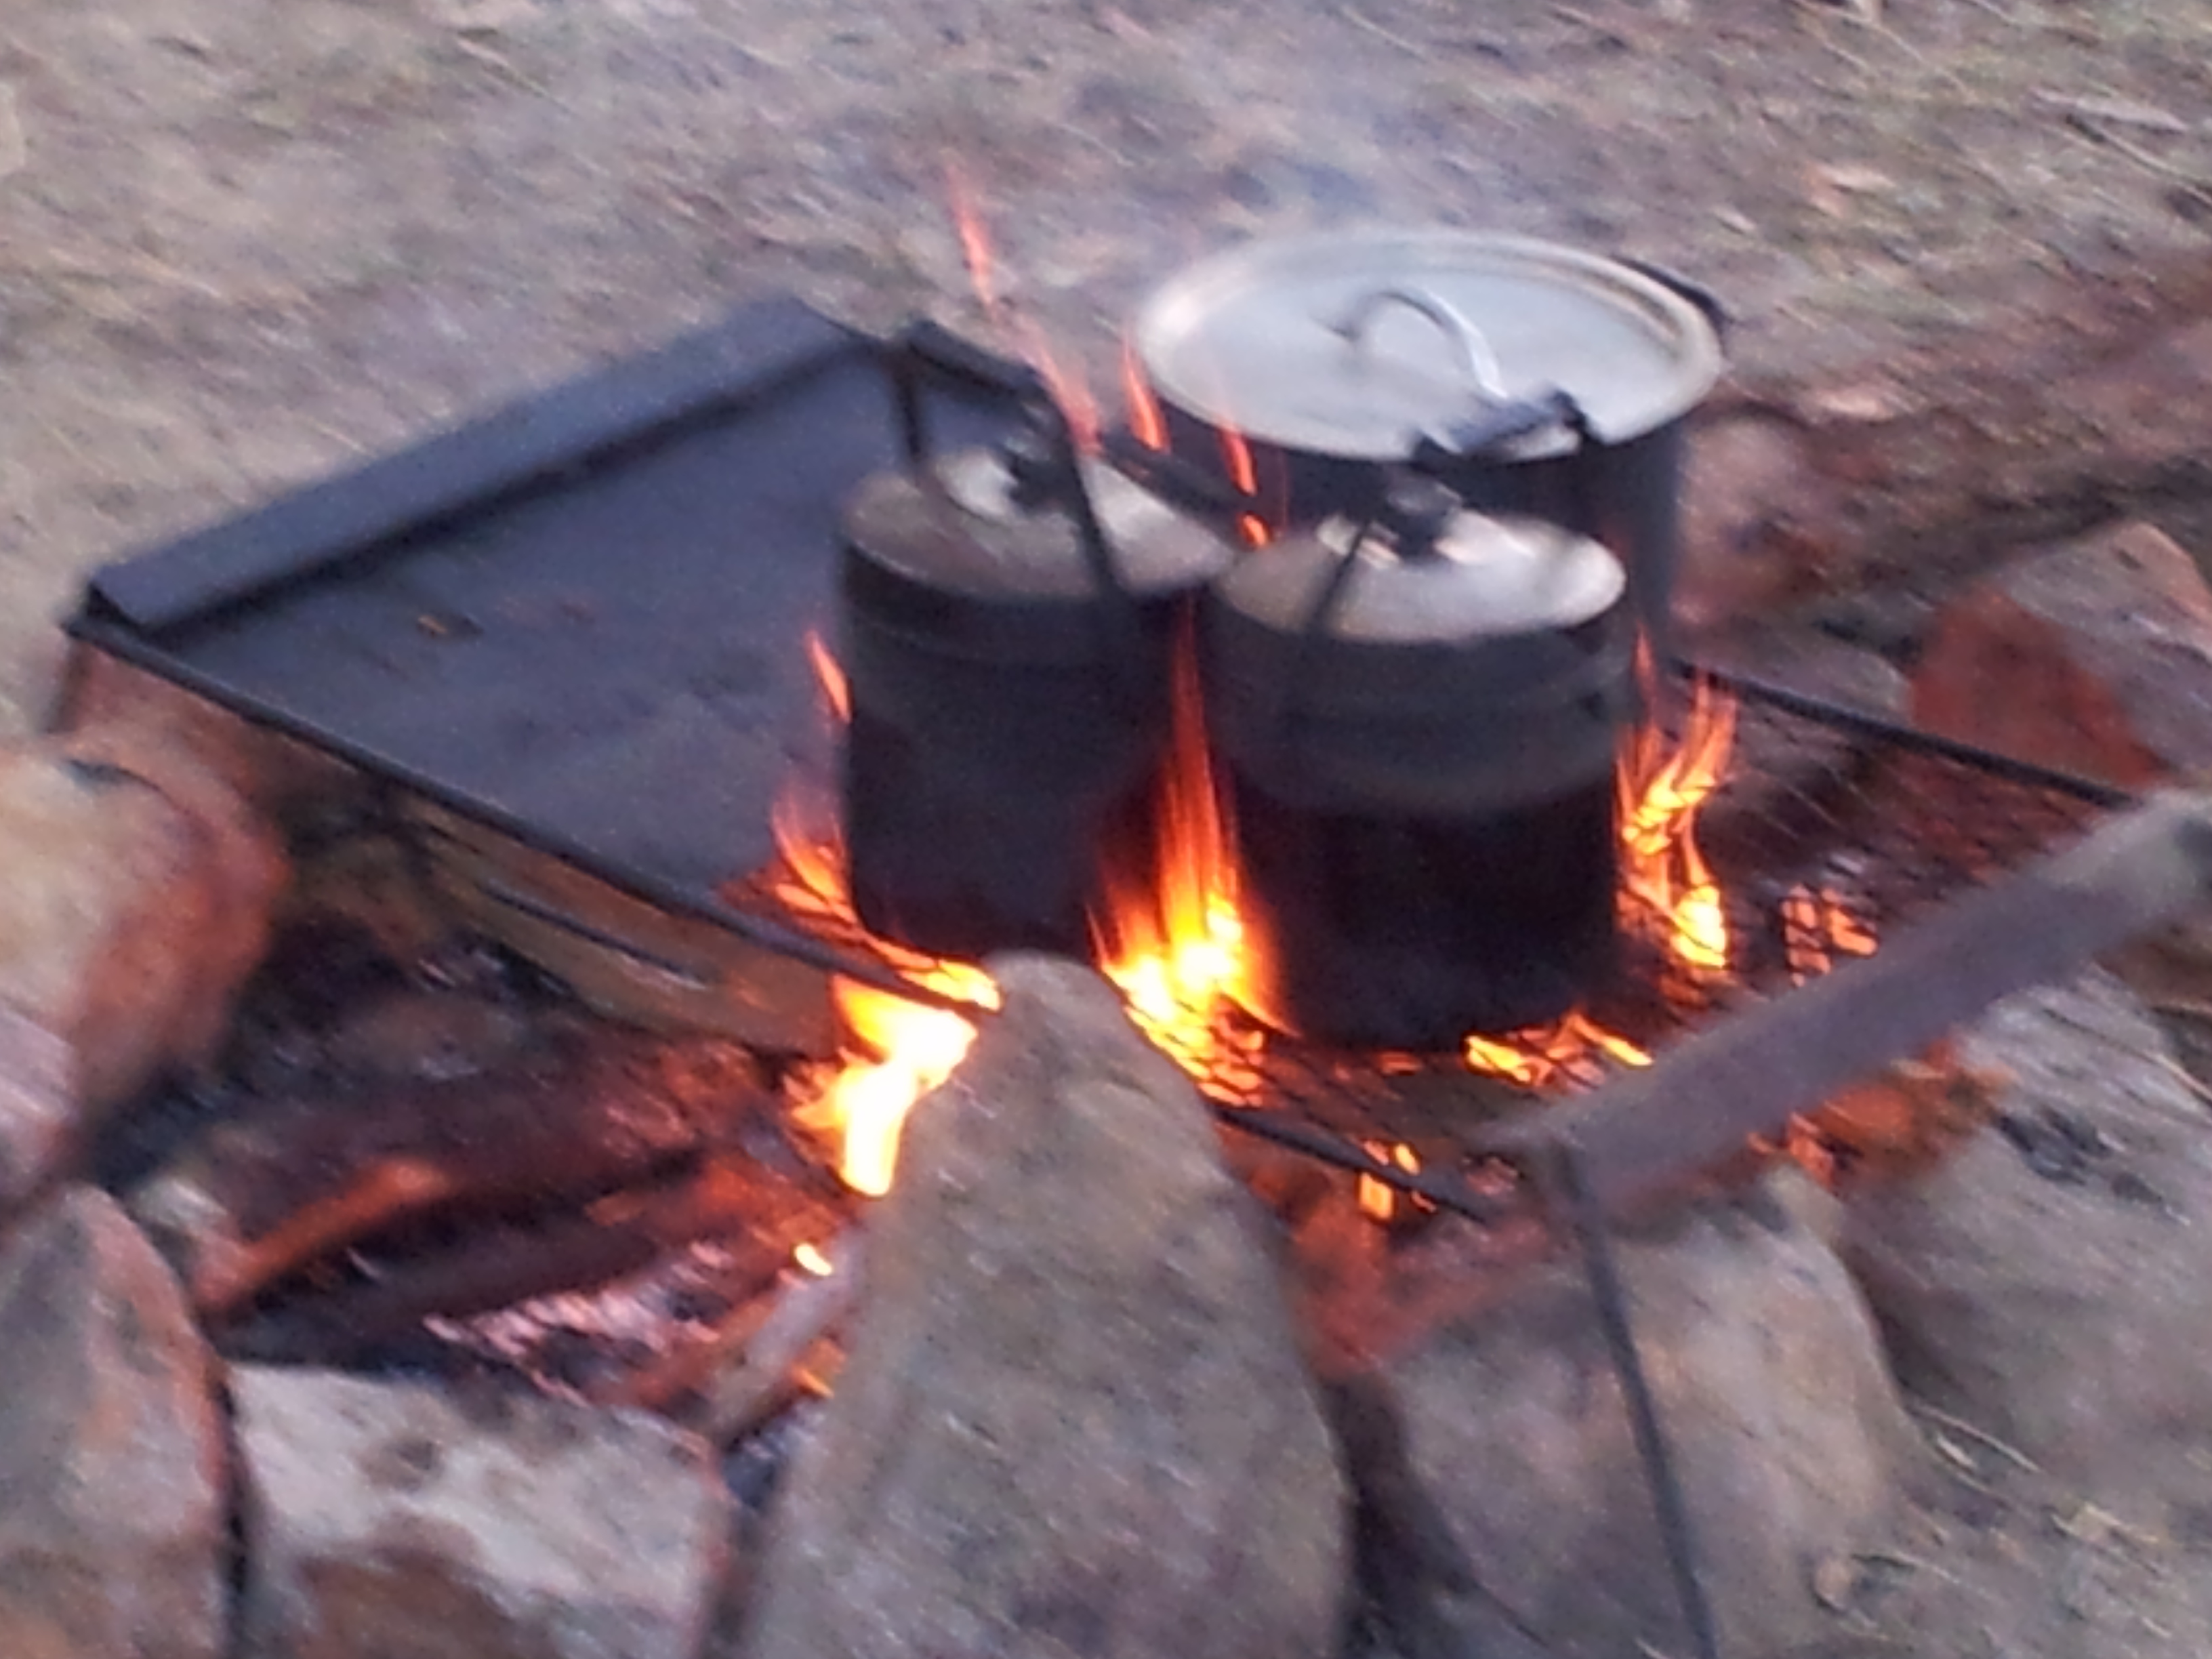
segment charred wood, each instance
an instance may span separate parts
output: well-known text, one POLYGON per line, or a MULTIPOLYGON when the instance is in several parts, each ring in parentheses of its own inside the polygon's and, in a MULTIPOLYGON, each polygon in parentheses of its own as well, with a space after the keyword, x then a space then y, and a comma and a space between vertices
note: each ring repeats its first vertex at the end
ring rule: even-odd
POLYGON ((773 1132, 773 1095, 744 1051, 721 1042, 672 1042, 620 1028, 567 1029, 510 1069, 489 1076, 410 1083, 357 1094, 278 1101, 213 1127, 185 1156, 134 1194, 130 1207, 170 1256, 197 1308, 215 1318, 232 1315, 269 1288, 319 1259, 398 1229, 457 1212, 495 1216, 586 1200, 678 1168, 709 1145, 773 1132))
POLYGON ((608 1195, 573 1215, 470 1230, 447 1249, 395 1255, 374 1265, 372 1278, 274 1310, 223 1340, 232 1354, 265 1362, 331 1364, 356 1360, 410 1334, 428 1318, 477 1315, 557 1292, 592 1290, 644 1270, 671 1253, 709 1238, 726 1243, 736 1257, 728 1279, 755 1283, 769 1282, 792 1254, 792 1236, 835 1224, 822 1205, 764 1179, 747 1162, 719 1158, 676 1182, 608 1195))

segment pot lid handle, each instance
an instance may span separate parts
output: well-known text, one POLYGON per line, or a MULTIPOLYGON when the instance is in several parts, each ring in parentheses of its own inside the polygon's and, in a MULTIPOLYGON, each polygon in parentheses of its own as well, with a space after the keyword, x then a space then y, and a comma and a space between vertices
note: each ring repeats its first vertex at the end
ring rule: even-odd
POLYGON ((1403 306, 1434 324, 1455 345, 1462 367, 1483 402, 1495 405, 1510 401, 1497 355, 1484 333, 1458 307, 1427 289, 1407 283, 1377 288, 1361 295, 1328 327, 1357 350, 1364 349, 1370 325, 1376 313, 1390 305, 1403 306))
POLYGON ((1006 446, 1006 461, 1033 501, 1058 510, 1070 520, 1100 605, 1098 617, 1108 659, 1129 696, 1140 698, 1145 689, 1136 678, 1142 658, 1143 623, 1139 599, 1125 579, 1083 475, 1080 449, 1073 424, 1041 374, 1026 363, 997 356, 924 317, 903 331, 887 358, 908 467, 916 477, 929 477, 934 447, 927 416, 927 392, 933 387, 963 387, 1010 402, 1019 411, 1032 442, 1006 446))

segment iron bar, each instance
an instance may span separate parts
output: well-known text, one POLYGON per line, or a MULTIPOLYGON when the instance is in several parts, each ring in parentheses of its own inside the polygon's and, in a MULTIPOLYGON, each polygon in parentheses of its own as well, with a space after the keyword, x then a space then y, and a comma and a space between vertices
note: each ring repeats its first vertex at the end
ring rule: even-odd
POLYGON ((1741 1150, 1751 1136, 1778 1134, 1794 1115, 1817 1108, 1844 1087, 1917 1053, 2005 995, 2071 975, 2104 951, 2187 913, 2212 892, 2212 794, 2171 791, 2107 822, 2076 845, 1943 907, 1820 980, 1689 1036, 1650 1068, 1630 1073, 1569 1104, 1547 1109, 1475 1138, 1476 1148, 1528 1166, 1571 1145, 1597 1202, 1610 1212, 1656 1196, 1741 1150))
POLYGON ((1540 1172, 1546 1195, 1575 1237, 1651 1498, 1661 1540, 1686 1625, 1699 1659, 1719 1659, 1720 1650, 1713 1613, 1702 1575, 1696 1534, 1654 1395, 1635 1340, 1627 1298, 1601 1205, 1584 1178, 1581 1152, 1571 1141, 1552 1146, 1540 1172))

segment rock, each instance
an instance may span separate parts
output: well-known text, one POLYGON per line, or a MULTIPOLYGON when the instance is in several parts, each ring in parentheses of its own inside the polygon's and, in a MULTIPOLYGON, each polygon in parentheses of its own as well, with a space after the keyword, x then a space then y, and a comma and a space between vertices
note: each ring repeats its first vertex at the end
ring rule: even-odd
POLYGON ((1694 636, 1771 612, 1826 587, 1838 555, 1831 539, 1838 487, 1816 465, 1817 435, 1808 422, 1781 410, 1753 404, 1717 411, 1697 424, 1686 448, 1681 486, 1681 555, 1672 610, 1679 625, 1694 636))
MULTIPOLYGON (((1563 1261, 1536 1271, 1501 1303, 1439 1322, 1358 1380, 1358 1480, 1370 1522, 1396 1541, 1384 1613, 1414 1656, 1542 1651, 1563 1656, 1686 1651, 1686 1637, 1623 1401, 1579 1265, 1563 1261)), ((1831 1205, 1803 1176, 1788 1170, 1738 1201, 1694 1207, 1660 1230, 1618 1241, 1633 1325, 1699 1539, 1705 1582, 1726 1653, 1784 1652, 1823 1632, 1813 1572, 1822 1559, 1880 1541, 1893 1521, 1915 1437, 1883 1364, 1872 1321, 1822 1233, 1831 1205)))
POLYGON ((69 1187, 27 1219, 0 1259, 0 1350, 8 1355, 0 1400, 0 1652, 67 1659, 210 1659, 227 1651, 224 1580, 228 1564, 222 1444, 212 1386, 212 1361, 165 1266, 109 1198, 91 1187, 69 1187))
POLYGON ((178 755, 264 814, 283 820, 331 796, 359 791, 358 774, 332 756, 265 726, 258 726, 204 696, 92 646, 77 642, 71 647, 54 724, 58 731, 106 741, 122 735, 137 751, 178 755))
POLYGON ((538 1395, 475 1395, 325 1373, 236 1366, 231 1374, 246 1489, 246 1567, 241 1615, 243 1659, 692 1659, 714 1598, 726 1530, 726 1502, 709 1452, 697 1439, 643 1413, 600 1411, 538 1395))
MULTIPOLYGON (((1699 845, 1730 891, 1766 896, 1762 890, 1785 871, 1794 883, 1820 851, 1832 849, 1838 825, 1861 809, 1871 740, 1849 725, 1815 721, 1752 697, 1739 702, 1725 787, 1702 809, 1698 823, 1699 845)), ((1703 664, 1879 718, 1903 722, 1909 691, 1905 676, 1880 653, 1806 626, 1771 623, 1735 629, 1698 642, 1698 659, 1703 664)), ((1824 885, 1844 886, 1831 874, 1824 885)))
POLYGON ((2212 1314, 2212 1122, 2177 1070, 2156 1022, 2114 978, 2100 969, 2066 987, 2031 992, 2002 1003, 1961 1039, 1967 1064, 2009 1074, 1993 1125, 1927 1172, 1853 1194, 1843 1247, 1884 1328, 1899 1376, 1911 1391, 2014 1446, 2063 1479, 2094 1483, 2100 1495, 2132 1486, 2154 1494, 2172 1477, 2202 1492, 2186 1450, 2212 1445, 2212 1365, 2200 1340, 2212 1314))
POLYGON ((1912 711, 1917 721, 1932 731, 2018 757, 2132 788, 2212 766, 2212 593, 2186 551, 2148 523, 2130 522, 2030 556, 1956 597, 1939 612, 1913 674, 1912 711))
POLYGON ((0 759, 0 1000, 64 1042, 70 1054, 69 1096, 87 1111, 114 1104, 140 1090, 166 1069, 207 1061, 227 1033, 234 993, 260 958, 285 866, 270 834, 228 787, 180 752, 163 751, 122 733, 91 731, 18 745, 0 759))
POLYGON ((0 1004, 0 1224, 50 1179, 72 1152, 77 1114, 72 1097, 73 1056, 68 1044, 39 1024, 0 1004))
POLYGON ((1346 1564, 1346 1494, 1256 1205, 1224 1170, 1215 1130, 1189 1079, 1136 1033, 1105 981, 1072 963, 1014 957, 991 964, 1006 1000, 953 1079, 919 1105, 906 1131, 897 1185, 872 1218, 867 1274, 836 1392, 779 1492, 741 1650, 750 1659, 939 1659, 1008 1655, 1293 1659, 1336 1652, 1346 1564))

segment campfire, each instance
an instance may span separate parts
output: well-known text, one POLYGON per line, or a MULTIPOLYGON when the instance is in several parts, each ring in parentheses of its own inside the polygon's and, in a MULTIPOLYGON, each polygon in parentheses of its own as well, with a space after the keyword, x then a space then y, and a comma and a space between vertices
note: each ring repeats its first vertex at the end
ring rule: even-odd
MULTIPOLYGON (((785 1537, 843 1537, 819 1466, 877 1465, 864 1424, 1009 1425, 1049 1424, 1024 1468, 928 1535, 1048 1516, 1062 1485, 1112 1522, 1085 1547, 1108 1554, 1204 1504, 1147 1508, 1154 1419, 1234 1425, 1245 1437, 1187 1484, 1228 1517, 1187 1553, 1262 1534, 1311 1568, 1305 1649, 1333 1651, 1348 1467, 1366 1526, 1410 1526, 1395 1470, 1463 1427, 1451 1414, 1566 1330, 1559 1362, 1629 1421, 1599 1489, 1648 1481, 1662 1587, 1712 1650, 1689 1501, 1669 1441, 1642 1355, 1663 1341, 1668 1387, 1717 1371, 1693 1341, 1808 1282, 1828 1287, 1814 1324, 1859 1393, 1832 1497, 1854 1528, 1887 1503, 1899 1408, 1791 1162, 1833 1188, 1969 1138, 1986 1119, 1982 1076, 1933 1044, 1992 1000, 2168 914, 2197 889, 2189 813, 2154 811, 2038 864, 2122 798, 1741 673, 1674 661, 1661 629, 1674 404, 1637 430, 1601 394, 1501 386, 1500 351, 1435 289, 1449 239, 1390 242, 1419 277, 1318 312, 1328 358, 1388 380, 1408 337, 1485 392, 1479 422, 1397 470, 1247 407, 1244 382, 1187 361, 1223 277, 1182 288, 1119 349, 1120 416, 1007 297, 964 185, 953 187, 992 351, 933 331, 878 343, 780 313, 744 335, 757 374, 696 393, 673 422, 596 434, 583 457, 514 457, 517 477, 610 492, 592 512, 416 500, 434 524, 511 512, 550 548, 518 578, 409 520, 385 527, 415 578, 345 618, 359 649, 302 653, 278 632, 343 611, 374 515, 321 502, 322 542, 271 577, 259 541, 105 574, 86 605, 78 722, 152 707, 285 825, 318 904, 246 997, 228 1097, 179 1096, 99 1141, 98 1158, 244 1386, 251 1432, 281 1416, 285 1366, 511 1376, 590 1407, 647 1406, 776 1476, 800 1442, 785 1537), (954 616, 1018 672, 926 688, 982 762, 932 776, 872 697, 915 684, 914 651, 961 601, 1035 533, 1065 568, 1015 592, 1017 617, 954 616), (1331 1005, 1371 903, 1460 981, 1396 1042, 1331 1005), (684 568, 605 586, 605 525, 723 490, 774 568, 732 601, 723 540, 669 532, 684 568), (1559 693, 1463 739, 1361 722, 1425 714, 1425 675, 1559 693), (1249 668, 1283 665, 1344 741, 1285 765, 1249 668), (357 1025, 454 1019, 406 1079, 347 1073, 357 1025), (1483 562, 1512 577, 1476 595, 1510 674, 1430 628, 1483 562), (712 641, 654 702, 668 617, 717 605, 712 641), (1104 701, 1054 702, 1035 651, 1109 663, 1104 701), (1297 1516, 1272 1530, 1235 1507, 1279 1443, 1297 1516), (1230 1405, 1175 1368, 1220 1330, 1240 1342, 1230 1405), (1616 468, 1601 523, 1563 524, 1553 482, 1587 490, 1598 453, 1616 468), (1717 1197, 1671 1234, 1614 1235, 1694 1188, 1717 1197), (1287 1300, 1250 1231, 1257 1194, 1296 1267, 1287 1300), (965 838, 976 799, 1026 818, 981 854, 965 838), (407 896, 405 924, 359 895, 364 869, 407 896), (1067 1407, 1029 1394, 1030 1359, 1075 1392, 1067 1407), (1360 672, 1333 682, 1310 653, 1344 647, 1360 672), (1534 1285, 1549 1312, 1484 1321, 1534 1285), (1021 891, 968 903, 975 867, 1021 891), (516 687, 524 661, 591 665, 516 687), (410 697, 469 690, 442 722, 410 697), (397 662, 404 696, 363 696, 397 662)), ((773 1553, 754 1618, 805 1637, 806 1540, 773 1553)), ((89 747, 54 763, 71 789, 117 789, 139 761, 89 747)), ((2039 1128, 2041 1156, 2094 1161, 2098 1146, 2039 1128)), ((1633 292, 1678 322, 1697 307, 1638 276, 1633 292)), ((1485 246, 1514 283, 1551 256, 1485 246)), ((1089 1592, 1022 1620, 1103 1618, 1089 1592)), ((1283 275, 1265 261, 1229 271, 1233 293, 1283 275)), ((1423 1598, 1461 1594, 1433 1561, 1423 1598)))

